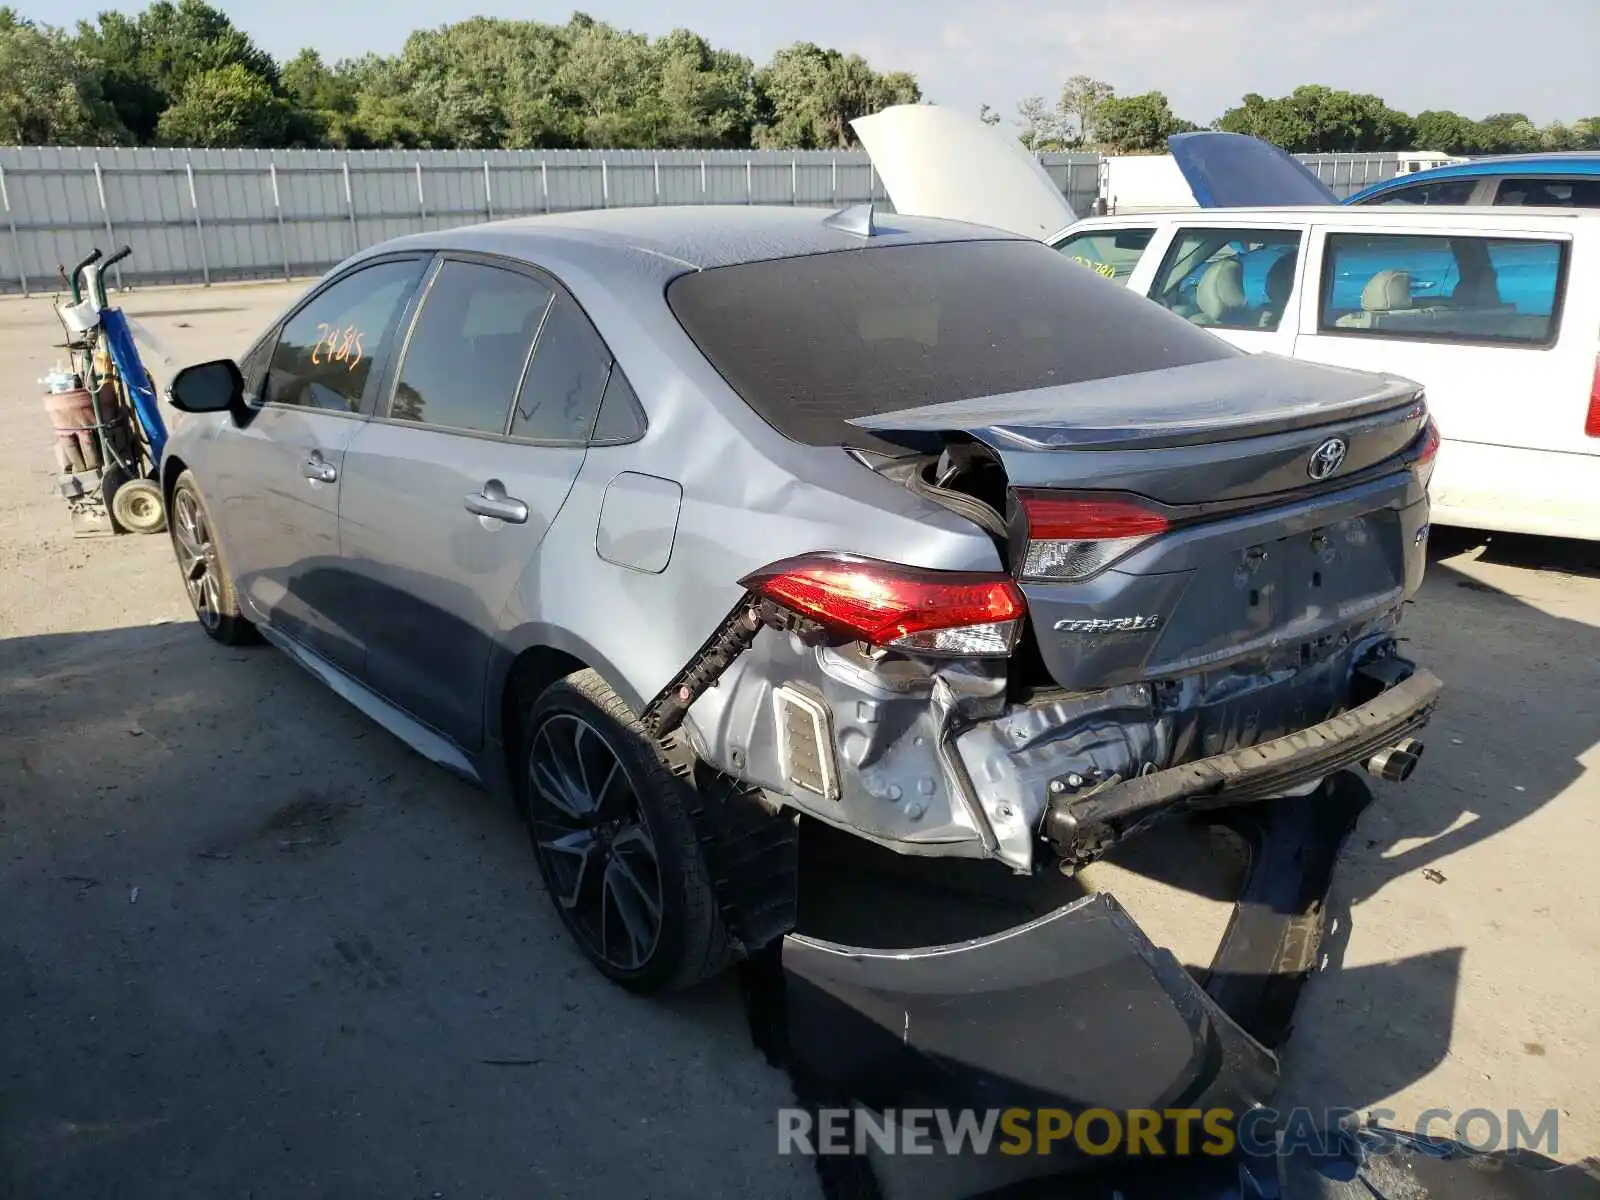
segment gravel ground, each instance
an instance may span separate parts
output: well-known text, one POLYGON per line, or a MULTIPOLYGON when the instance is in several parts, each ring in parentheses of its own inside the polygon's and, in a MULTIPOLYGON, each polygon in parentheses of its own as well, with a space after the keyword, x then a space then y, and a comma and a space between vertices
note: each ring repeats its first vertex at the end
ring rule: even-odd
MULTIPOLYGON (((50 367, 59 330, 40 299, 0 299, 0 1127, 0 1196, 814 1196, 820 1189, 808 1163, 777 1155, 775 1109, 791 1101, 790 1083, 755 1051, 732 979, 665 1002, 636 1001, 601 980, 571 947, 545 900, 514 817, 426 764, 273 651, 219 648, 194 629, 164 536, 74 541, 51 485, 48 424, 34 380, 50 367)), ((1440 531, 1431 576, 1405 623, 1412 649, 1449 687, 1416 779, 1382 791, 1349 844, 1336 881, 1327 968, 1309 983, 1286 1054, 1285 1102, 1390 1109, 1404 1126, 1426 1108, 1560 1110, 1560 1159, 1600 1153, 1600 1029, 1592 999, 1600 959, 1600 548, 1440 531)), ((134 292, 124 303, 185 361, 234 352, 300 289, 260 285, 134 292)), ((1193 891, 1179 837, 1170 855, 1142 853, 1104 875, 1153 935, 1202 962, 1220 910, 1193 891)), ((888 1171, 884 1190, 929 1200, 975 1190, 979 1174, 888 1171)))

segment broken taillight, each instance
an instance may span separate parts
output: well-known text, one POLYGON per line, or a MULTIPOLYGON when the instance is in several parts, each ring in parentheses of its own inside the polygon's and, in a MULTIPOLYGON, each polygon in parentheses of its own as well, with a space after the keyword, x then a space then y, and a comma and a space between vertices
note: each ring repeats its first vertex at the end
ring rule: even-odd
POLYGON ((845 636, 879 646, 940 655, 999 656, 1010 654, 1027 607, 1018 585, 1008 575, 931 570, 843 554, 814 554, 775 563, 741 580, 746 589, 845 636))
POLYGON ((1134 496, 1088 496, 1019 488, 1015 494, 1027 521, 1027 545, 1021 571, 1022 578, 1071 582, 1088 578, 1143 543, 1170 528, 1169 518, 1134 496))

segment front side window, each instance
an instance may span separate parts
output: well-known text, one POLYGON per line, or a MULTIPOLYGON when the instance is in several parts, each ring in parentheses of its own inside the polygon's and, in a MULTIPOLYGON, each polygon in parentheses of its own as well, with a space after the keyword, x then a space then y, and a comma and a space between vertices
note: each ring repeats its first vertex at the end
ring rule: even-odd
POLYGON ((1403 187, 1385 192, 1365 203, 1384 205, 1469 205, 1478 184, 1477 178, 1467 178, 1440 180, 1403 187))
POLYGON ((1494 203, 1498 206, 1558 207, 1569 208, 1600 208, 1600 176, 1586 179, 1528 179, 1508 178, 1499 183, 1494 203))
POLYGON ((1331 234, 1328 238, 1318 326, 1327 332, 1446 341, 1546 344, 1555 339, 1567 244, 1554 240, 1406 235, 1331 234))
POLYGON ((530 352, 552 296, 551 289, 529 275, 475 263, 446 260, 426 294, 400 368, 389 412, 390 418, 479 433, 502 434, 530 352))
POLYGON ((1294 290, 1301 237, 1298 230, 1195 228, 1178 231, 1152 286, 1151 299, 1197 325, 1242 330, 1275 331, 1280 325, 1294 290))
POLYGON ((563 292, 556 295, 541 329, 533 356, 517 397, 510 430, 513 436, 545 442, 584 443, 589 439, 613 363, 608 348, 575 301, 563 292))
POLYGON ((1072 261, 1089 268, 1110 279, 1124 281, 1132 274, 1155 232, 1154 228, 1125 229, 1088 231, 1069 237, 1057 245, 1057 249, 1072 261))
POLYGON ((425 260, 417 259, 376 264, 353 272, 328 287, 287 321, 273 353, 263 393, 263 401, 347 413, 358 412, 374 363, 386 352, 393 338, 396 324, 422 273, 425 260))

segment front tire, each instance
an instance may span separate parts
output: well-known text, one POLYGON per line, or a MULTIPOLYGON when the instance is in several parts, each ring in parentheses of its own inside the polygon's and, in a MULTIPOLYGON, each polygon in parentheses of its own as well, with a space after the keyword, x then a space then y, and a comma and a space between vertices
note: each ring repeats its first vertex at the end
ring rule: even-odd
POLYGON ((196 618, 207 635, 225 645, 235 646, 255 643, 261 637, 254 627, 242 614, 232 580, 207 507, 192 472, 184 470, 176 480, 171 499, 171 516, 168 524, 174 550, 196 618))
POLYGON ((603 974, 630 990, 647 995, 686 987, 722 972, 734 959, 689 816, 685 783, 674 775, 637 717, 595 671, 584 669, 557 683, 538 697, 523 722, 517 787, 540 872, 563 923, 588 958, 603 974))

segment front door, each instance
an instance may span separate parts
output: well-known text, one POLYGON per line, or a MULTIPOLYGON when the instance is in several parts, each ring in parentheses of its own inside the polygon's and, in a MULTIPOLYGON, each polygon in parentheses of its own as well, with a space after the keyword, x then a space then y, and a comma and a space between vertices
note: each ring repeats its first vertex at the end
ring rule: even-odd
POLYGON ((223 424, 217 435, 215 478, 207 480, 240 597, 255 620, 289 636, 346 671, 360 672, 361 646, 351 630, 338 533, 340 487, 346 448, 363 422, 363 402, 394 339, 394 333, 427 261, 419 257, 388 261, 358 269, 323 288, 287 319, 278 334, 245 422, 223 424))
POLYGON ((361 636, 367 648, 366 681, 376 692, 470 751, 481 746, 489 656, 506 604, 564 503, 580 468, 611 367, 610 354, 575 302, 548 276, 479 260, 447 258, 429 284, 385 408, 355 437, 347 452, 340 524, 345 558, 359 578, 361 636))
POLYGON ((1304 268, 1304 235, 1297 227, 1180 226, 1174 233, 1147 287, 1150 299, 1245 350, 1293 355, 1296 333, 1294 300, 1304 268))

